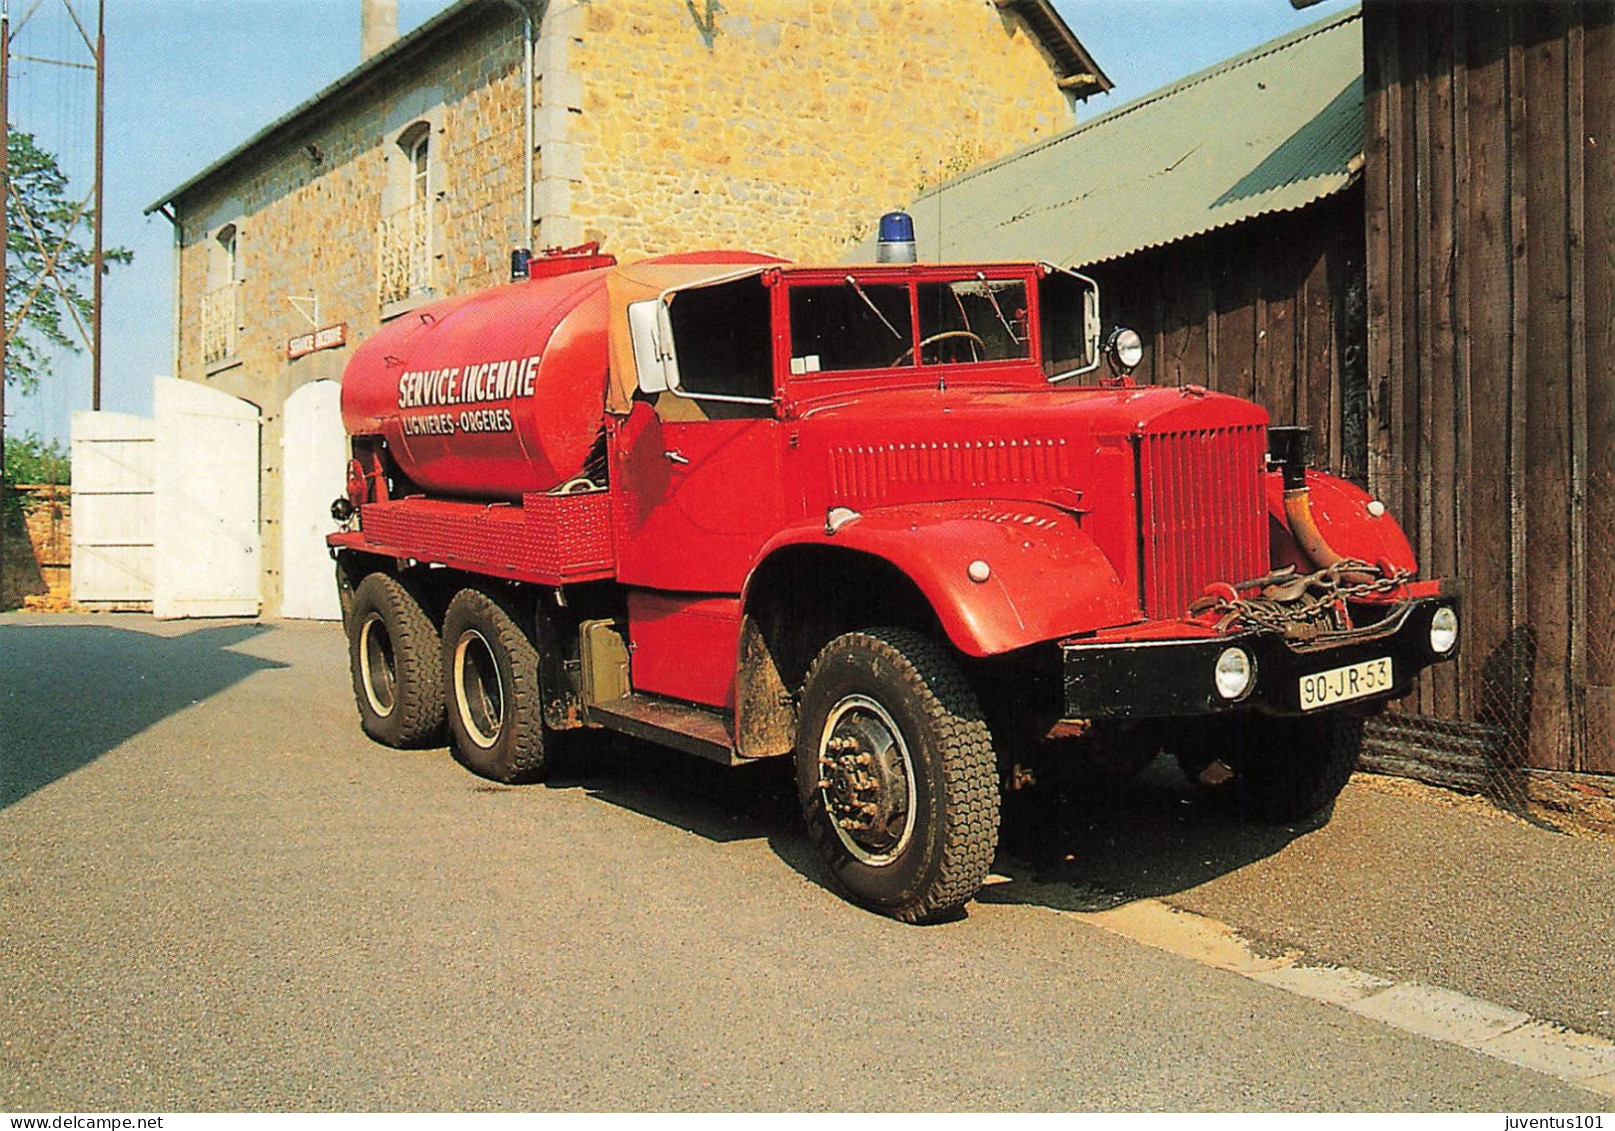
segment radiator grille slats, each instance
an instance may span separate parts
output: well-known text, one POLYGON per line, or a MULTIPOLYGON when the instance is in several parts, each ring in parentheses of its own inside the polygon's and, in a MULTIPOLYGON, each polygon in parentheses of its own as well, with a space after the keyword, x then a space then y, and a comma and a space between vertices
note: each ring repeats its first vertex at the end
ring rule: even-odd
POLYGON ((1207 584, 1216 581, 1238 582, 1264 574, 1269 560, 1263 478, 1267 431, 1261 426, 1148 433, 1139 438, 1139 486, 1143 600, 1146 614, 1153 619, 1181 617, 1207 584))
POLYGON ((870 505, 926 496, 934 487, 983 488, 1002 484, 1067 486, 1071 479, 1069 450, 1065 438, 985 438, 966 441, 938 441, 834 447, 830 451, 831 486, 834 502, 850 505, 870 505))

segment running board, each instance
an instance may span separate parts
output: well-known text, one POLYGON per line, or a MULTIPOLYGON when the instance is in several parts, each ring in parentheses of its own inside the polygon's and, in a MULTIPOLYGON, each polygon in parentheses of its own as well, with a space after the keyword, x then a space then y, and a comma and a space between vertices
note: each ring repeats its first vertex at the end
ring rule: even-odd
POLYGON ((725 765, 739 765, 744 761, 735 752, 727 718, 712 710, 644 694, 632 694, 625 697, 589 706, 590 720, 610 730, 663 745, 725 765))

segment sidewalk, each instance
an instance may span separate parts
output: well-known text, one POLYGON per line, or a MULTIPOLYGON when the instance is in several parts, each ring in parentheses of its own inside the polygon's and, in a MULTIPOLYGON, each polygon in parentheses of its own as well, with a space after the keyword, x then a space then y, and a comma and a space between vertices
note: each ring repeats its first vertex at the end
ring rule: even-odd
POLYGON ((1615 1039, 1615 838, 1563 835, 1514 818, 1481 801, 1399 779, 1359 774, 1342 795, 1326 825, 1270 828, 1242 824, 1198 798, 1164 759, 1127 788, 1069 811, 1057 835, 1040 837, 1036 880, 1068 884, 1076 910, 1102 910, 1147 896, 1230 925, 1259 949, 1300 952, 1308 964, 1346 966, 1395 981, 1415 981, 1450 989, 1615 1039))

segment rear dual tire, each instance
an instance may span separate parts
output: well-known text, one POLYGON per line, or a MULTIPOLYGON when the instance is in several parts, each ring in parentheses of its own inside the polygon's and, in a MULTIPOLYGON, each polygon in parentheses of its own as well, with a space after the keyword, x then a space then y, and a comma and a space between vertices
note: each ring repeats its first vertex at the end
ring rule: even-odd
POLYGON ((474 773, 494 781, 510 784, 540 780, 552 766, 556 736, 547 735, 543 720, 539 653, 524 625, 530 623, 533 612, 530 601, 520 594, 499 594, 468 587, 455 595, 444 616, 441 668, 446 686, 447 716, 451 750, 455 758, 474 773))
POLYGON ((414 587, 393 576, 378 572, 367 575, 353 592, 347 613, 350 666, 356 700, 364 732, 376 741, 393 748, 417 748, 440 744, 444 721, 444 697, 439 633, 422 597, 414 587))

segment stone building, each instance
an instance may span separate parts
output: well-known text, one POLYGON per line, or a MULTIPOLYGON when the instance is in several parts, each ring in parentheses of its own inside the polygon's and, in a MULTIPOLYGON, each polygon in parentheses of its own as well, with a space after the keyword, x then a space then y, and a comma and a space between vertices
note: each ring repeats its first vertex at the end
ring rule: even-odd
POLYGON ((317 379, 338 379, 349 351, 382 323, 432 299, 504 281, 512 248, 564 247, 592 241, 622 259, 707 247, 743 247, 800 260, 833 258, 866 234, 879 213, 950 175, 1068 128, 1077 101, 1111 84, 1046 0, 460 0, 403 38, 395 37, 395 0, 365 0, 367 58, 352 71, 150 206, 172 220, 176 236, 176 375, 250 401, 262 412, 260 499, 264 612, 280 612, 282 543, 281 406, 294 390, 317 379))

